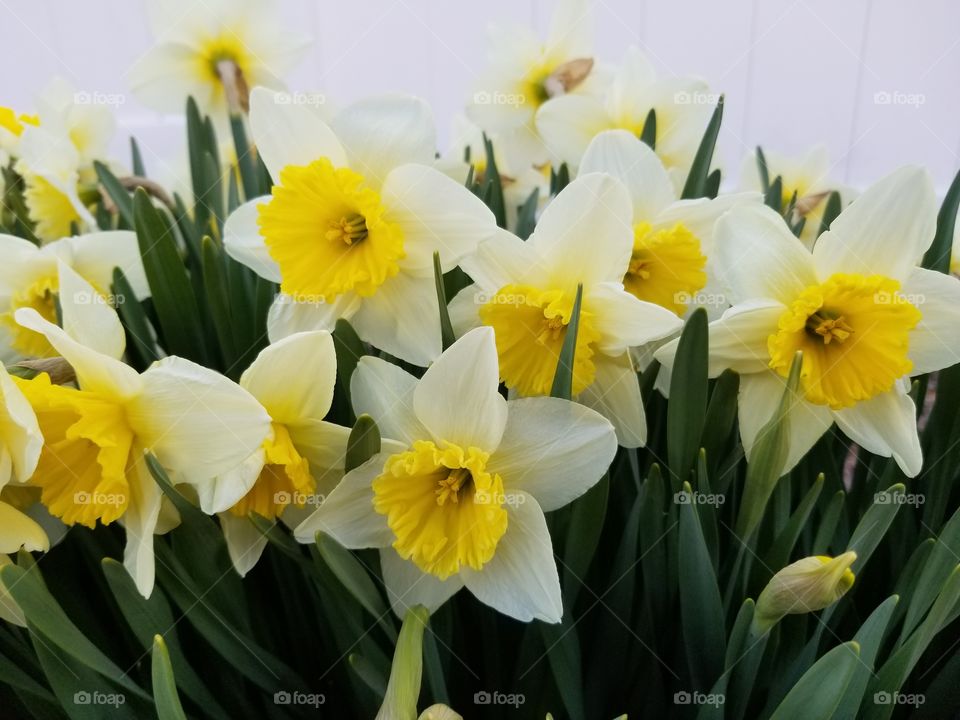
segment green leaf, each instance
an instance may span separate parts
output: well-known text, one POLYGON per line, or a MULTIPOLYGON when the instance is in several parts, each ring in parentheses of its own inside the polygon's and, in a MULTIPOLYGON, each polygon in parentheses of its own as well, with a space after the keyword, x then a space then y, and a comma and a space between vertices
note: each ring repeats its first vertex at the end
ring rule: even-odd
POLYGON ((420 693, 422 674, 423 652, 423 637, 429 615, 425 608, 417 606, 408 610, 405 616, 397 643, 386 694, 375 720, 417 720, 417 703, 420 693))
POLYGON ((39 572, 35 569, 28 571, 16 565, 11 564, 0 568, 0 581, 22 610, 29 624, 45 639, 81 663, 111 680, 132 694, 149 700, 149 695, 131 681, 127 674, 99 649, 67 616, 40 579, 39 572))
POLYGON ((646 144, 652 149, 656 148, 657 128, 657 118, 655 109, 651 108, 646 116, 639 139, 646 144))
POLYGON ((951 253, 954 236, 954 230, 960 202, 960 171, 958 171, 946 194, 937 216, 937 225, 935 237, 929 248, 923 256, 922 267, 946 273, 950 270, 951 253))
POLYGON ((133 201, 129 192, 120 182, 104 163, 94 160, 93 165, 100 183, 115 205, 120 216, 128 227, 134 227, 133 201))
POLYGON ((139 146, 135 138, 131 135, 130 139, 132 168, 133 174, 138 177, 147 177, 147 173, 139 146))
MULTIPOLYGON (((687 659, 694 688, 705 691, 723 671, 726 639, 723 605, 712 561, 694 504, 688 501, 680 503, 679 512, 680 521, 678 553, 681 624, 687 659)), ((694 497, 689 483, 684 482, 683 489, 688 499, 694 497)))
POLYGON ((456 340, 449 315, 443 275, 440 262, 439 252, 435 251, 433 254, 433 265, 435 285, 439 309, 442 349, 445 350, 451 346, 456 340))
POLYGON ((564 573, 564 606, 573 607, 580 589, 584 584, 586 576, 598 546, 606 515, 609 491, 609 474, 605 473, 600 480, 570 506, 569 521, 564 549, 563 569, 564 573))
POLYGON ((379 697, 385 696, 388 680, 387 676, 383 674, 377 666, 369 661, 367 658, 356 653, 353 653, 348 656, 348 661, 351 667, 362 681, 379 697))
POLYGON ((819 230, 818 237, 828 230, 833 222, 840 213, 842 208, 840 192, 835 191, 831 191, 826 200, 819 230))
POLYGON ((829 554, 832 540, 836 534, 836 530, 843 507, 846 495, 843 490, 838 490, 828 503, 817 525, 817 529, 812 548, 812 554, 819 555, 829 554))
POLYGON ((789 434, 790 410, 798 402, 797 392, 802 364, 802 354, 798 352, 793 360, 780 402, 771 419, 760 429, 755 440, 752 460, 747 466, 744 492, 737 521, 736 532, 744 541, 751 535, 762 517, 767 504, 787 459, 789 434))
POLYGON ((722 179, 722 173, 720 168, 716 168, 708 175, 705 187, 705 198, 714 199, 718 196, 722 179))
POLYGON ((820 474, 806 494, 787 524, 774 541, 763 563, 766 568, 775 570, 786 566, 796 543, 818 499, 824 484, 824 475, 820 474))
POLYGON ((851 641, 835 647, 818 660, 801 678, 797 684, 793 687, 771 716, 771 720, 795 720, 799 718, 806 720, 831 720, 840 704, 857 668, 861 664, 860 647, 857 642, 851 641))
POLYGON ((557 624, 538 623, 544 643, 549 664, 558 690, 564 705, 573 720, 581 720, 586 717, 584 701, 581 652, 578 635, 573 629, 569 614, 565 614, 561 623, 557 624))
POLYGON ((889 528, 894 518, 902 505, 896 496, 903 494, 905 489, 904 485, 897 483, 876 497, 887 497, 887 502, 874 502, 862 516, 853 533, 848 544, 848 549, 857 552, 857 559, 850 568, 855 573, 859 573, 860 569, 865 565, 889 528))
POLYGON ((341 390, 349 406, 350 400, 350 379, 361 357, 367 353, 363 343, 353 328, 347 320, 342 318, 337 320, 333 333, 333 337, 337 363, 337 375, 341 390))
POLYGON ((553 197, 557 195, 570 183, 570 176, 569 169, 566 163, 562 163, 559 168, 555 168, 551 167, 550 193, 553 197))
POLYGON ((531 235, 535 228, 537 220, 537 212, 539 205, 539 198, 540 188, 536 186, 523 204, 518 207, 516 234, 520 238, 525 240, 531 235))
POLYGON ((158 720, 187 720, 184 712, 177 693, 173 670, 167 649, 163 639, 160 635, 155 635, 152 654, 152 680, 155 706, 157 711, 158 720))
POLYGON ((721 454, 732 435, 737 415, 737 400, 740 382, 740 375, 732 370, 727 369, 716 379, 707 409, 702 432, 702 445, 706 452, 708 461, 715 465, 720 459, 721 454))
POLYGON ((783 205, 783 179, 778 175, 769 186, 764 196, 764 200, 766 205, 778 213, 781 212, 783 205))
POLYGON ((572 398, 573 377, 576 346, 583 291, 583 285, 579 283, 571 314, 570 320, 567 326, 551 390, 551 396, 568 400, 572 398))
POLYGON ((670 388, 670 401, 667 406, 667 446, 670 469, 681 482, 688 480, 701 445, 701 438, 707 407, 708 385, 708 322, 705 309, 697 308, 686 322, 679 340, 670 388))
POLYGON ((232 328, 233 324, 224 271, 224 264, 218 247, 208 235, 202 239, 202 271, 207 304, 216 332, 224 368, 237 368, 235 361, 237 356, 232 328))
POLYGON ((357 419, 348 438, 345 462, 345 472, 349 472, 363 464, 380 452, 381 440, 379 430, 374 420, 368 415, 362 414, 357 419))
POLYGON ((136 360, 132 363, 138 370, 143 370, 153 362, 159 359, 153 339, 153 333, 142 304, 137 298, 132 287, 121 269, 117 266, 113 271, 113 280, 111 291, 118 300, 117 310, 128 336, 131 340, 127 347, 131 356, 135 356, 136 360), (123 302, 119 302, 119 298, 123 298, 123 302))
POLYGON ((245 200, 252 200, 261 194, 259 173, 256 164, 256 155, 247 137, 245 119, 238 115, 230 114, 230 124, 239 173, 243 188, 245 200))
POLYGON ((761 188, 761 190, 765 195, 770 186, 769 170, 765 155, 761 147, 757 145, 756 152, 756 159, 761 188))
POLYGON ((875 609, 861 627, 854 638, 855 642, 859 644, 861 663, 855 667, 854 673, 835 714, 836 720, 855 720, 866 689, 871 677, 887 628, 898 602, 897 596, 891 596, 875 609))
POLYGON ((681 194, 681 199, 692 199, 707 196, 708 177, 722 120, 724 103, 724 97, 721 95, 708 124, 693 161, 681 194))

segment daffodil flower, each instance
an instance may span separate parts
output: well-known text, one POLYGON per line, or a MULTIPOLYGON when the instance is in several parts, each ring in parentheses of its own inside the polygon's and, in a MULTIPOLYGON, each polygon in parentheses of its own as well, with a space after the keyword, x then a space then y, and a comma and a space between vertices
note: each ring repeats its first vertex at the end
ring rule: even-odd
POLYGON ((274 3, 261 0, 205 0, 202 4, 186 0, 158 0, 148 5, 156 43, 130 70, 131 83, 135 93, 146 104, 165 112, 181 112, 188 96, 194 98, 202 112, 211 116, 218 123, 225 123, 229 104, 228 91, 224 81, 238 84, 238 91, 260 85, 276 89, 283 89, 281 77, 295 65, 308 45, 308 38, 297 31, 282 26, 278 21, 274 3))
POLYGON ((649 112, 654 109, 656 117, 655 149, 677 188, 681 187, 700 142, 709 117, 720 96, 710 93, 707 84, 700 79, 676 77, 658 78, 648 59, 636 47, 631 47, 604 96, 588 95, 564 95, 547 101, 537 112, 536 123, 539 132, 554 159, 576 168, 592 138, 603 130, 623 129, 638 137, 642 135, 649 112))
MULTIPOLYGON (((800 238, 811 249, 819 234, 828 197, 833 190, 839 192, 844 205, 849 204, 858 194, 853 188, 835 181, 831 176, 832 167, 826 147, 819 144, 800 156, 787 156, 772 150, 763 151, 770 183, 780 176, 782 183, 782 202, 784 209, 796 193, 796 214, 806 219, 800 238)), ((756 152, 751 152, 744 159, 739 182, 741 189, 748 191, 762 190, 756 152)))
MULTIPOLYGON (((787 375, 796 352, 803 352, 799 395, 789 412, 789 450, 783 473, 791 469, 834 422, 846 435, 871 453, 894 458, 906 475, 915 476, 923 465, 914 403, 908 394, 909 378, 956 364, 960 359, 956 329, 960 313, 960 279, 916 267, 934 235, 937 208, 933 185, 926 171, 904 167, 869 188, 837 217, 810 252, 787 228, 780 216, 768 208, 737 207, 720 219, 715 230, 719 272, 730 293, 732 307, 710 326, 710 373, 715 376, 728 367, 740 373, 739 417, 741 438, 749 460, 760 428, 770 419, 783 394, 787 375)), ((656 357, 668 367, 674 361, 675 342, 660 349, 656 357)))
POLYGON ((281 293, 268 315, 268 330, 272 341, 301 330, 332 329, 339 316, 350 319, 360 337, 396 357, 424 367, 441 352, 439 313, 433 276, 433 252, 438 252, 445 273, 497 230, 492 212, 471 192, 433 167, 435 142, 432 117, 426 103, 409 96, 389 96, 361 101, 342 110, 328 126, 311 106, 278 103, 276 93, 257 87, 251 95, 251 130, 262 159, 276 182, 271 197, 248 201, 228 218, 225 228, 226 251, 264 277, 280 283, 281 293))
POLYGON ((106 231, 64 238, 40 247, 12 235, 0 235, 0 254, 5 260, 0 266, 0 361, 8 363, 24 357, 51 357, 57 353, 44 336, 21 326, 14 318, 19 308, 32 307, 47 321, 56 322, 59 291, 59 263, 65 264, 91 285, 91 289, 79 288, 70 305, 108 305, 116 301, 142 299, 150 295, 135 234, 129 231, 106 231), (111 298, 112 275, 114 268, 122 270, 138 298, 111 298))
POLYGON ((535 230, 526 243, 506 231, 481 245, 477 253, 461 263, 476 284, 463 289, 450 305, 451 318, 460 330, 480 323, 495 329, 501 377, 509 388, 522 396, 549 395, 579 285, 583 287, 573 371, 573 395, 611 419, 621 444, 627 447, 642 447, 646 438, 646 425, 638 378, 628 349, 667 337, 681 329, 682 322, 673 311, 643 300, 624 289, 623 279, 629 271, 634 240, 634 211, 628 191, 620 181, 605 173, 583 174, 565 188, 545 210, 535 230))
POLYGON ((468 332, 439 357, 420 380, 381 359, 362 357, 350 383, 356 412, 372 415, 384 438, 381 453, 348 474, 315 513, 294 531, 301 542, 313 542, 316 532, 326 533, 348 548, 380 548, 384 580, 394 609, 402 616, 406 608, 420 603, 432 611, 463 587, 496 610, 523 621, 559 622, 563 613, 558 575, 544 513, 566 505, 595 485, 617 451, 614 430, 606 419, 581 405, 554 398, 531 398, 506 401, 498 392, 499 374, 493 332, 487 327, 468 332))
POLYGON ((73 300, 79 291, 90 292, 90 286, 61 262, 60 285, 66 331, 45 319, 37 310, 25 306, 15 312, 20 324, 43 335, 76 372, 77 388, 53 384, 46 373, 18 384, 37 416, 44 443, 31 483, 41 488, 41 500, 51 513, 67 524, 94 525, 121 520, 128 536, 123 560, 143 596, 149 596, 154 583, 153 535, 158 529, 163 494, 148 469, 143 453, 151 452, 182 481, 196 483, 223 474, 249 457, 262 443, 270 428, 270 417, 247 391, 217 373, 175 356, 162 359, 140 374, 118 359, 124 348, 123 330, 114 310, 102 304, 76 305, 73 300))
POLYGON ((545 42, 528 28, 492 26, 489 31, 489 64, 477 81, 472 101, 467 107, 467 115, 486 132, 499 134, 512 132, 530 148, 536 148, 537 164, 549 159, 537 133, 534 120, 537 109, 551 98, 601 92, 605 84, 604 73, 595 64, 593 55, 594 33, 594 14, 588 0, 560 0, 554 13, 545 42))
POLYGON ((257 563, 267 540, 247 517, 253 512, 269 520, 281 519, 288 525, 297 525, 307 514, 294 512, 315 504, 332 489, 342 475, 347 439, 351 430, 322 420, 330 410, 336 378, 336 358, 331 334, 325 332, 305 332, 292 335, 265 348, 241 376, 239 385, 255 398, 270 417, 271 431, 257 450, 241 464, 197 488, 201 507, 207 514, 219 513, 230 556, 238 572, 243 576, 257 563))
POLYGON ((36 417, 28 402, 2 364, 0 364, 0 463, 0 556, 18 552, 21 548, 31 551, 46 551, 49 546, 47 535, 39 525, 9 502, 4 491, 11 484, 20 484, 27 481, 34 473, 41 451, 43 440, 36 417))

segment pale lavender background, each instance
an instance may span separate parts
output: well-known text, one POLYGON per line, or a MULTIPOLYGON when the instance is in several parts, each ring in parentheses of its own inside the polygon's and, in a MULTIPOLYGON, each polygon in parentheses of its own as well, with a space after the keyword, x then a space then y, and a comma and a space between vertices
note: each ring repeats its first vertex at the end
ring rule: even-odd
MULTIPOLYGON (((616 61, 631 42, 646 50, 662 73, 701 75, 728 98, 721 148, 729 181, 737 175, 744 152, 758 143, 786 152, 796 152, 821 141, 829 147, 837 179, 861 186, 903 163, 925 164, 942 191, 960 164, 960 3, 955 0, 778 0, 604 0, 597 3, 598 58, 616 61), (921 104, 880 104, 876 93, 917 95, 921 104)), ((453 115, 461 107, 485 61, 485 29, 489 22, 517 22, 545 28, 553 0, 278 0, 285 21, 314 37, 310 51, 288 80, 292 89, 323 93, 339 104, 370 93, 397 90, 421 95, 433 105, 443 144, 453 115)), ((126 94, 118 113, 120 126, 115 146, 117 157, 127 161, 126 137, 134 132, 142 142, 148 167, 175 168, 181 155, 181 120, 147 111, 129 94, 123 73, 150 41, 143 0, 0 0, 0 61, 3 68, 0 104, 29 109, 35 89, 55 74, 62 76, 83 91, 126 94)))

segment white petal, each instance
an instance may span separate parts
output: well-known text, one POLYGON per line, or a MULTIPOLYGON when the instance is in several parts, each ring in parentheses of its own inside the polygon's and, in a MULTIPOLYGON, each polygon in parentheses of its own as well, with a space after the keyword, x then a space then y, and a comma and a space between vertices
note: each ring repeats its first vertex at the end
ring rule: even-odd
POLYGON ((417 605, 423 605, 430 613, 434 612, 463 587, 463 582, 456 574, 444 580, 422 571, 411 561, 401 558, 393 548, 387 548, 380 551, 380 556, 383 579, 392 609, 398 617, 404 617, 407 610, 417 605))
MULTIPOLYGON (((29 552, 38 551, 46 552, 49 548, 49 541, 46 534, 40 526, 34 521, 17 509, 5 502, 0 502, 0 553, 11 554, 16 553, 22 548, 29 552)), ((0 455, 5 452, 0 448, 0 455)))
POLYGON ((650 147, 626 130, 609 130, 599 134, 590 143, 580 164, 580 173, 601 172, 609 173, 623 182, 631 196, 634 211, 633 222, 651 222, 676 199, 673 185, 660 159, 650 147))
POLYGON ((154 46, 141 56, 128 71, 132 89, 140 100, 147 106, 166 112, 183 112, 187 97, 192 96, 201 108, 209 109, 214 95, 214 84, 201 79, 195 69, 198 61, 196 48, 178 43, 163 43, 154 46))
POLYGON ((9 473, 0 473, 0 487, 8 481, 12 479, 18 482, 26 482, 34 473, 44 442, 34 411, 20 389, 15 384, 4 366, 0 363, 0 444, 0 453, 5 447, 10 459, 12 478, 9 473))
MULTIPOLYGON (((110 306, 109 300, 98 292, 93 286, 67 265, 61 261, 58 269, 59 279, 58 291, 63 329, 76 341, 89 348, 115 359, 121 359, 125 349, 126 337, 117 312, 110 306)), ((136 298, 131 298, 130 302, 137 302, 136 298)))
POLYGON ((585 305, 593 315, 590 321, 593 327, 601 333, 598 347, 604 354, 617 355, 629 348, 667 337, 681 330, 683 323, 674 313, 658 305, 640 300, 623 289, 621 284, 608 282, 591 286, 585 305))
POLYGON ((910 334, 909 343, 909 356, 914 365, 911 375, 918 375, 949 367, 960 362, 960 335, 957 331, 960 326, 960 280, 953 276, 916 267, 903 283, 902 292, 922 313, 922 319, 910 334))
POLYGON ((473 446, 489 452, 495 450, 501 440, 507 420, 507 404, 499 392, 499 368, 493 330, 488 327, 482 327, 471 331, 458 340, 439 357, 420 380, 414 392, 414 409, 417 416, 434 438, 456 444, 464 448, 473 446))
POLYGON ((205 513, 212 514, 224 512, 233 506, 251 490, 264 467, 265 455, 262 448, 252 454, 241 463, 212 479, 194 483, 200 506, 205 513))
POLYGON ((433 278, 414 276, 401 271, 378 288, 374 295, 364 299, 351 321, 358 335, 365 341, 404 361, 423 367, 438 357, 442 346, 441 341, 439 307, 433 278))
POLYGON ((556 4, 550 23, 546 45, 551 51, 571 58, 592 56, 595 24, 592 3, 587 0, 561 0, 556 4))
POLYGON ((600 414, 580 404, 556 398, 536 397, 508 401, 508 419, 501 444, 489 460, 488 469, 501 475, 508 492, 521 490, 535 497, 544 511, 556 510, 580 496, 597 482, 612 462, 617 449, 616 435, 611 423, 600 414))
POLYGON ((17 322, 22 326, 43 334, 58 352, 68 361, 75 371, 81 387, 117 400, 126 400, 139 393, 143 385, 141 378, 131 367, 110 356, 104 355, 79 343, 60 328, 45 320, 33 308, 20 308, 15 315, 17 322))
POLYGON ((605 281, 620 282, 627 270, 633 245, 632 206, 629 195, 623 184, 611 176, 599 172, 577 177, 545 209, 535 230, 528 241, 544 260, 554 286, 575 288, 577 283, 589 284, 605 281))
POLYGON ((243 578, 255 566, 267 544, 267 538, 249 518, 236 516, 225 511, 219 515, 221 526, 229 556, 237 573, 243 578))
POLYGON ((265 164, 275 182, 280 182, 280 173, 287 165, 304 166, 321 158, 328 158, 335 167, 341 167, 347 164, 345 152, 335 133, 322 119, 315 106, 308 104, 292 104, 289 95, 258 86, 250 93, 250 124, 252 137, 265 164))
POLYGON ((573 168, 579 166, 592 139, 600 133, 612 127, 612 122, 603 105, 598 99, 587 95, 569 94, 550 99, 539 108, 536 115, 536 126, 550 155, 552 164, 566 163, 573 168))
POLYGON ((252 394, 265 408, 274 421, 288 425, 306 419, 322 420, 330 410, 336 378, 336 358, 332 336, 324 330, 294 334, 276 342, 264 349, 241 376, 240 385, 252 394))
POLYGON ((810 253, 790 231, 779 214, 765 206, 740 206, 731 210, 717 221, 715 228, 716 272, 730 295, 728 299, 732 305, 758 298, 770 298, 789 304, 807 287, 817 282, 810 253))
POLYGON ((841 430, 849 437, 870 452, 883 457, 893 457, 907 477, 916 477, 922 468, 923 458, 916 423, 916 406, 903 387, 899 384, 895 389, 854 406, 833 412, 833 416, 841 430))
POLYGON ((481 243, 474 254, 463 259, 461 266, 470 276, 483 292, 494 294, 507 284, 522 283, 532 275, 535 275, 540 258, 532 246, 509 231, 499 230, 489 239, 481 243))
MULTIPOLYGON (((747 458, 751 456, 757 435, 772 418, 778 407, 786 387, 786 379, 771 371, 741 376, 739 394, 739 423, 741 439, 747 458)), ((815 405, 798 399, 788 410, 787 422, 789 449, 781 475, 791 470, 832 425, 832 414, 826 406, 815 405)))
POLYGON ((374 510, 372 481, 382 473, 387 454, 382 452, 345 475, 338 486, 333 490, 320 507, 294 530, 295 537, 302 543, 314 543, 317 531, 330 536, 343 546, 353 549, 389 546, 395 538, 387 523, 386 517, 374 510))
POLYGON ((168 357, 153 364, 142 374, 143 392, 127 405, 127 416, 141 443, 167 468, 182 475, 185 481, 199 482, 217 476, 237 466, 260 448, 270 429, 270 417, 256 399, 240 386, 214 371, 178 357, 168 357))
POLYGON ((399 226, 403 232, 405 257, 400 262, 402 269, 433 277, 433 252, 439 252, 442 270, 448 272, 465 256, 474 251, 479 243, 495 234, 497 230, 494 215, 480 199, 465 187, 433 168, 425 165, 407 164, 391 170, 387 176, 381 191, 382 201, 387 210, 383 219, 399 226))
POLYGON ((299 301, 288 295, 280 293, 276 297, 269 310, 267 320, 268 337, 272 343, 290 335, 301 332, 323 330, 332 332, 338 319, 342 318, 350 319, 360 305, 360 298, 353 294, 342 294, 332 303, 315 302, 308 299, 299 301))
POLYGON ((352 403, 357 416, 364 413, 371 416, 377 424, 382 437, 395 439, 410 445, 417 440, 427 439, 430 435, 415 414, 413 399, 418 379, 399 367, 379 358, 364 356, 359 362, 350 382, 352 403))
MULTIPOLYGON (((335 487, 343 475, 347 444, 351 429, 328 422, 316 420, 297 421, 287 426, 291 439, 299 453, 309 461, 311 474, 317 483, 317 493, 325 495, 335 487)), ((382 441, 382 448, 385 452, 391 446, 388 441, 382 441)), ((289 507, 283 516, 286 520, 286 513, 290 511, 289 507)))
POLYGON ((836 272, 884 275, 903 281, 917 264, 933 239, 936 224, 937 202, 931 177, 925 170, 915 167, 903 167, 870 187, 850 204, 832 223, 830 229, 817 240, 813 255, 818 275, 823 281, 836 272))
POLYGON ((8 301, 10 296, 18 289, 23 286, 26 279, 32 277, 35 272, 42 272, 39 267, 34 271, 32 266, 41 266, 47 269, 55 264, 51 258, 44 257, 37 246, 27 240, 10 235, 0 234, 0 256, 4 257, 4 262, 0 264, 0 302, 8 301))
POLYGON ((482 602, 504 614, 524 622, 536 619, 551 623, 561 622, 563 610, 559 579, 551 539, 542 510, 536 500, 526 493, 520 493, 516 502, 508 506, 509 520, 506 532, 498 544, 493 558, 478 571, 467 568, 461 569, 460 575, 467 589, 482 602))
POLYGON ((347 107, 336 116, 332 124, 347 153, 350 167, 359 172, 376 187, 384 182, 392 169, 407 163, 429 164, 433 162, 436 150, 436 139, 432 112, 427 104, 419 98, 399 94, 367 98, 347 107))
POLYGON ((610 421, 614 426, 619 444, 628 448, 642 447, 646 443, 647 431, 646 418, 637 374, 628 352, 616 357, 600 356, 595 359, 596 376, 593 383, 580 394, 578 400, 585 405, 597 411, 610 421))
POLYGON ((138 590, 145 598, 149 598, 153 589, 155 577, 154 535, 161 509, 163 492, 150 473, 144 457, 140 456, 135 459, 128 473, 130 479, 129 488, 131 495, 122 520, 126 533, 126 543, 124 551, 124 565, 134 580, 138 590))
POLYGON ((455 336, 459 337, 471 330, 483 324, 479 315, 479 309, 487 297, 486 293, 481 292, 476 284, 471 284, 462 289, 448 304, 448 313, 455 336))
POLYGON ((258 206, 270 201, 270 196, 262 196, 240 205, 227 219, 224 225, 224 248, 230 257, 251 269, 261 277, 276 283, 281 281, 280 268, 271 256, 258 227, 258 206))
POLYGON ((54 247, 62 244, 69 249, 69 259, 65 261, 83 278, 90 283, 101 293, 110 293, 113 280, 113 270, 119 267, 139 300, 151 296, 142 262, 136 235, 131 231, 103 231, 67 238, 46 246, 44 250, 55 251, 54 247))
POLYGON ((688 200, 681 200, 670 205, 658 216, 653 224, 655 228, 668 227, 681 223, 695 235, 700 243, 702 252, 710 259, 714 248, 713 236, 716 222, 725 212, 742 205, 759 206, 762 197, 759 193, 745 192, 718 196, 712 200, 704 198, 688 200))

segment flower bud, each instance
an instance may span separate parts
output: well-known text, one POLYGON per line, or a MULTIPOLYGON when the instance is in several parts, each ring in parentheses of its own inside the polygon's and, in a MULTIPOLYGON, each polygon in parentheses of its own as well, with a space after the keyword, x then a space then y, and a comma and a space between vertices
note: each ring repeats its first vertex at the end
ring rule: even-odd
POLYGON ((421 605, 407 610, 397 642, 385 698, 375 720, 415 720, 417 716, 416 706, 421 687, 423 654, 423 634, 430 615, 421 605))
POLYGON ((855 552, 849 551, 835 558, 824 556, 806 557, 785 567, 774 575, 758 598, 753 621, 754 631, 759 634, 767 631, 787 614, 798 614, 812 612, 825 608, 840 599, 853 585, 855 577, 850 567, 857 557, 855 552))
POLYGON ((448 706, 441 704, 435 704, 422 712, 417 720, 463 720, 463 717, 448 706))

